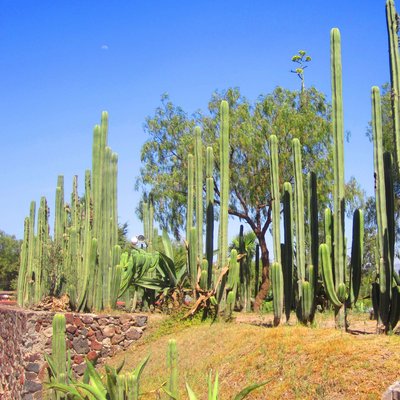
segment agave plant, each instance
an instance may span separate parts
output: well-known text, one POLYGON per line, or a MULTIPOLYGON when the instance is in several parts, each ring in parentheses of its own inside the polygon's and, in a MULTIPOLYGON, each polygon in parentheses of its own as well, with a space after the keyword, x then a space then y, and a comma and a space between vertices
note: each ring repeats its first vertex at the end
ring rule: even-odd
MULTIPOLYGON (((207 400, 218 400, 219 383, 218 372, 216 373, 214 382, 212 382, 212 370, 210 370, 207 381, 208 385, 208 395, 207 400)), ((245 398, 249 394, 253 391, 267 384, 271 379, 263 382, 250 385, 241 390, 239 393, 234 396, 232 400, 241 400, 245 398)), ((186 387, 189 399, 190 400, 198 400, 195 394, 186 381, 186 387)))
POLYGON ((86 359, 86 363, 87 367, 84 374, 82 383, 72 379, 69 384, 59 383, 50 380, 47 387, 56 391, 57 394, 66 394, 64 398, 78 400, 135 400, 139 399, 139 384, 141 375, 145 366, 149 359, 148 355, 131 373, 121 374, 123 363, 117 368, 105 366, 106 374, 103 379, 96 370, 91 362, 86 359))

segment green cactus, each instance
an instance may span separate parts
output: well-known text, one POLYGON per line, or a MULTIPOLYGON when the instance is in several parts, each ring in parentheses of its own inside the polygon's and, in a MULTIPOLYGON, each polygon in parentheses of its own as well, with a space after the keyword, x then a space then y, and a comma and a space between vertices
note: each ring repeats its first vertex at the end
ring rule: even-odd
POLYGON ((188 172, 187 170, 188 178, 188 189, 187 200, 186 223, 186 241, 189 243, 190 231, 193 226, 194 196, 194 157, 192 154, 188 154, 188 172))
POLYGON ((229 195, 229 106, 227 101, 223 100, 220 107, 221 122, 220 125, 220 183, 220 212, 219 235, 219 257, 218 262, 220 268, 224 268, 227 264, 228 242, 228 217, 229 195))
POLYGON ((273 296, 274 318, 274 324, 275 326, 279 325, 282 316, 284 303, 283 304, 284 296, 284 287, 282 267, 280 263, 274 261, 271 266, 271 276, 273 296))
MULTIPOLYGON (((219 248, 218 255, 218 263, 219 271, 223 270, 227 265, 228 241, 228 220, 229 198, 229 145, 229 106, 227 101, 223 100, 220 106, 220 216, 218 238, 218 244, 219 248)), ((223 310, 225 307, 225 293, 226 274, 222 279, 217 297, 220 309, 223 310)))
POLYGON ((167 362, 169 372, 168 391, 171 394, 170 399, 179 400, 178 377, 178 364, 177 345, 175 339, 170 339, 168 343, 167 362))
POLYGON ((374 148, 375 189, 377 224, 378 222, 378 257, 379 261, 377 275, 379 291, 379 296, 372 296, 374 301, 374 309, 377 309, 380 322, 384 325, 385 332, 394 329, 399 319, 400 298, 398 294, 399 288, 395 280, 394 265, 395 229, 395 217, 393 181, 392 172, 392 158, 390 153, 383 153, 381 103, 379 89, 377 86, 372 88, 372 120, 374 148))
POLYGON ((332 83, 332 121, 334 141, 334 210, 333 219, 330 211, 325 211, 325 237, 326 243, 320 245, 320 251, 322 267, 322 275, 325 288, 329 298, 335 307, 335 324, 338 329, 347 329, 347 313, 346 309, 356 302, 358 289, 360 284, 363 244, 363 214, 360 209, 355 211, 353 218, 352 260, 350 264, 350 270, 351 282, 346 286, 346 242, 344 232, 345 194, 344 183, 344 149, 343 142, 344 138, 342 90, 341 51, 339 30, 335 27, 331 32, 331 61, 332 83))
POLYGON ((208 272, 209 270, 208 261, 205 259, 202 260, 201 269, 201 273, 199 283, 200 288, 205 291, 208 289, 208 272))
POLYGON ((198 265, 197 252, 198 248, 197 243, 197 231, 196 227, 192 227, 190 230, 189 235, 189 274, 192 286, 192 289, 195 290, 196 288, 197 281, 198 275, 198 265))
POLYGON ((212 273, 214 250, 214 180, 213 176, 214 160, 214 156, 212 147, 207 147, 206 158, 206 256, 208 263, 208 289, 211 289, 212 283, 212 273))
POLYGON ((229 271, 227 280, 225 288, 227 291, 226 305, 225 312, 225 317, 228 321, 231 317, 235 307, 240 280, 240 268, 239 264, 237 260, 238 256, 237 249, 232 249, 230 256, 229 267, 229 271))
POLYGON ((284 296, 281 249, 280 232, 280 201, 279 178, 278 145, 278 141, 276 135, 272 135, 269 137, 270 151, 270 164, 271 186, 272 217, 273 233, 274 262, 271 267, 271 278, 273 295, 274 317, 274 325, 278 325, 280 322, 283 310, 283 300, 284 296))
POLYGON ((280 201, 279 178, 278 146, 278 141, 276 135, 272 135, 269 137, 270 151, 270 164, 271 186, 272 217, 273 229, 273 238, 274 260, 277 263, 281 264, 281 252, 280 229, 280 201))
POLYGON ((292 188, 291 184, 289 182, 285 182, 283 186, 283 208, 284 230, 284 240, 283 265, 284 293, 284 303, 286 320, 289 321, 292 306, 293 280, 293 223, 292 188))
POLYGON ((400 171, 400 105, 399 101, 400 91, 400 59, 398 45, 399 47, 398 28, 398 15, 396 12, 394 2, 393 0, 386 0, 386 15, 389 46, 390 64, 391 86, 391 94, 392 112, 394 135, 396 147, 397 161, 397 166, 400 171))
POLYGON ((197 126, 194 130, 195 139, 195 143, 194 147, 195 151, 195 183, 196 217, 197 243, 197 251, 198 259, 202 261, 203 255, 203 152, 202 147, 201 128, 197 126))

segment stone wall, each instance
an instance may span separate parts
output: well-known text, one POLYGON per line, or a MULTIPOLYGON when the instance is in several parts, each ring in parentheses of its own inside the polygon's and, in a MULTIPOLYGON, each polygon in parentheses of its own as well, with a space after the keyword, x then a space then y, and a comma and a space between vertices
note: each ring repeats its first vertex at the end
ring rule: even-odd
MULTIPOLYGON (((44 358, 44 353, 51 354, 52 320, 54 313, 50 312, 23 310, 19 308, 0 305, 0 399, 42 399, 42 383, 46 378, 46 364, 44 358)), ((91 361, 96 360, 99 365, 116 353, 126 349, 131 343, 140 338, 147 324, 147 316, 134 314, 105 315, 66 313, 67 346, 70 350, 73 370, 77 376, 82 375, 85 368, 85 356, 91 361)))

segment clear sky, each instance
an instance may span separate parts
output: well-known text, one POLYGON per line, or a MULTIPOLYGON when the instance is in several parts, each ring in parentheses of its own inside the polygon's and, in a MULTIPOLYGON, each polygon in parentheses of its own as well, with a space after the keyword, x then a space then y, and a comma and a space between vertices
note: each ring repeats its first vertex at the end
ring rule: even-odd
POLYGON ((332 27, 341 29, 345 127, 352 135, 345 148, 346 177, 353 175, 371 195, 373 187, 372 146, 364 135, 370 116, 370 87, 389 81, 389 71, 384 0, 339 0, 333 1, 311 0, 274 1, 266 0, 194 1, 76 0, 2 0, 0 10, 0 116, 1 120, 0 171, 0 229, 21 239, 23 232, 23 221, 29 210, 29 203, 45 195, 53 212, 57 174, 65 174, 66 193, 69 197, 73 175, 79 175, 82 193, 85 169, 91 168, 91 143, 93 126, 100 121, 101 110, 108 110, 110 118, 109 144, 119 155, 119 222, 128 222, 130 235, 143 232, 134 211, 141 194, 134 191, 134 181, 140 169, 140 149, 146 138, 142 127, 146 117, 153 114, 162 93, 168 92, 172 101, 191 113, 200 108, 205 109, 213 91, 237 85, 249 100, 270 92, 278 85, 297 90, 301 82, 291 72, 291 55, 304 48, 313 60, 306 72, 306 86, 314 85, 330 97, 329 34, 332 27))

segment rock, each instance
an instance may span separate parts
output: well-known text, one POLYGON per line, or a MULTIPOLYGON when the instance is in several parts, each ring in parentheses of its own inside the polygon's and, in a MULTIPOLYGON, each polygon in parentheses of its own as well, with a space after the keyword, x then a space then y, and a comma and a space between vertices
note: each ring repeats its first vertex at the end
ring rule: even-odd
POLYGON ((42 384, 39 383, 34 381, 26 380, 24 384, 24 392, 28 393, 32 393, 43 390, 42 389, 42 384))
POLYGON ((84 373, 86 369, 86 365, 85 363, 81 363, 83 364, 73 366, 72 368, 75 373, 79 376, 82 376, 84 373))
POLYGON ((73 314, 69 313, 65 313, 66 323, 69 324, 73 324, 74 320, 73 314))
POLYGON ((90 346, 91 350, 97 350, 97 351, 102 349, 102 344, 95 340, 92 341, 90 346))
POLYGON ((101 326, 106 326, 109 322, 107 318, 102 317, 102 319, 101 317, 98 321, 98 324, 101 326))
POLYGON ((77 355, 75 355, 73 359, 74 364, 78 364, 78 365, 82 363, 84 360, 84 356, 79 354, 77 355))
POLYGON ((135 327, 131 327, 128 331, 125 332, 125 335, 127 339, 132 340, 136 340, 140 338, 141 337, 141 333, 136 330, 135 327))
POLYGON ((25 366, 25 370, 31 372, 39 373, 40 367, 41 366, 37 363, 34 363, 30 362, 25 366))
POLYGON ((76 332, 77 328, 77 327, 71 324, 68 324, 66 327, 66 331, 71 334, 74 334, 76 332))
POLYGON ((111 340, 111 343, 114 345, 120 343, 123 339, 124 341, 124 335, 119 335, 117 334, 113 336, 111 340))
POLYGON ((115 333, 115 327, 113 325, 110 325, 106 326, 103 330, 103 335, 107 337, 112 337, 115 333))
POLYGON ((94 320, 92 316, 88 315, 83 315, 81 318, 82 322, 85 324, 89 324, 93 323, 94 320))
POLYGON ((120 324, 124 325, 128 323, 131 325, 133 321, 131 321, 135 318, 128 314, 124 314, 119 317, 120 324))
POLYGON ((93 361, 97 359, 98 357, 98 353, 95 351, 90 351, 87 355, 87 357, 89 361, 93 361))
POLYGON ((146 325, 147 321, 147 316, 141 315, 136 317, 136 326, 141 327, 145 325, 146 325))
POLYGON ((52 337, 52 327, 48 327, 50 328, 45 329, 42 333, 45 337, 50 338, 52 337))
POLYGON ((81 327, 85 326, 84 325, 80 318, 78 317, 74 317, 73 322, 73 323, 77 328, 81 327))
POLYGON ((101 342, 102 340, 103 342, 104 337, 102 333, 100 332, 102 331, 96 331, 96 334, 95 335, 97 340, 101 342))
POLYGON ((78 338, 74 338, 72 345, 77 354, 87 354, 89 351, 89 347, 87 339, 80 337, 78 338))

